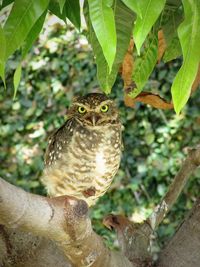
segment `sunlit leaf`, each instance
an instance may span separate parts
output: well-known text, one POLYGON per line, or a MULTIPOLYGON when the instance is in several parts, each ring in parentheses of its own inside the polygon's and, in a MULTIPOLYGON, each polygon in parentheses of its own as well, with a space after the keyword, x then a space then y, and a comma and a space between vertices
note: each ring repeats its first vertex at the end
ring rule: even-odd
POLYGON ((182 22, 178 29, 178 34, 180 41, 182 49, 183 55, 183 63, 174 80, 171 91, 172 91, 172 96, 175 110, 178 115, 188 100, 191 91, 191 87, 196 76, 198 70, 198 66, 200 59, 200 51, 199 47, 200 39, 200 32, 199 28, 200 24, 200 3, 198 0, 194 0, 186 1, 188 0, 183 0, 185 19, 183 23, 182 22))
POLYGON ((80 5, 79 0, 66 0, 65 7, 64 6, 65 12, 65 14, 68 19, 72 22, 77 29, 80 29, 81 24, 80 11, 80 5))
POLYGON ((128 49, 132 33, 133 25, 136 16, 135 15, 133 11, 132 11, 123 4, 121 0, 117 0, 115 1, 114 12, 115 22, 116 26, 117 38, 117 43, 116 54, 113 66, 108 78, 108 87, 111 89, 115 81, 119 68, 121 65, 124 59, 124 57, 128 49))
POLYGON ((65 8, 61 14, 60 8, 60 6, 58 2, 59 1, 54 0, 50 0, 49 4, 48 9, 50 12, 58 17, 66 23, 65 8))
POLYGON ((20 82, 21 76, 21 63, 20 63, 15 71, 13 79, 14 87, 14 94, 13 99, 15 99, 18 87, 20 82))
POLYGON ((60 13, 64 12, 63 11, 63 10, 66 0, 58 0, 58 1, 60 8, 60 13))
POLYGON ((5 54, 6 59, 22 44, 32 27, 48 6, 49 0, 34 1, 32 0, 15 0, 14 4, 7 20, 4 26, 4 30, 6 41, 6 56, 5 54))
POLYGON ((14 2, 14 0, 3 0, 1 5, 0 6, 0 10, 14 2))
POLYGON ((116 79, 119 68, 122 63, 130 41, 135 14, 128 8, 120 0, 116 0, 114 8, 114 15, 116 27, 117 37, 117 50, 113 66, 110 74, 109 71, 108 65, 106 61, 101 47, 92 26, 90 20, 88 22, 88 17, 86 9, 86 3, 84 9, 85 17, 87 21, 89 32, 89 39, 93 49, 97 66, 97 75, 100 85, 104 92, 109 94, 116 79))
POLYGON ((127 7, 133 11, 138 15, 141 17, 142 15, 140 9, 139 1, 137 0, 122 0, 127 7))
POLYGON ((31 47, 38 36, 43 26, 47 11, 47 9, 40 17, 33 26, 25 40, 22 46, 22 58, 24 58, 28 52, 31 47))
POLYGON ((108 75, 109 71, 107 62, 106 61, 101 47, 94 31, 89 15, 89 10, 87 2, 85 2, 84 5, 84 13, 88 29, 88 34, 87 38, 88 38, 93 50, 94 56, 95 54, 95 59, 97 67, 97 76, 100 86, 105 93, 109 92, 110 90, 107 80, 108 75))
POLYGON ((5 58, 6 46, 6 42, 3 30, 0 24, 0 42, 1 46, 0 51, 0 76, 2 79, 4 83, 4 87, 5 85, 5 58))
POLYGON ((164 7, 165 3, 165 0, 145 0, 141 1, 138 1, 140 8, 141 13, 141 17, 137 16, 136 22, 134 28, 133 35, 137 50, 138 54, 140 54, 140 49, 147 35, 150 31, 155 22, 159 16, 164 7))
POLYGON ((166 5, 166 6, 162 15, 162 25, 161 25, 167 45, 165 53, 163 58, 164 62, 167 62, 172 60, 176 58, 182 54, 180 43, 177 31, 178 27, 183 20, 184 15, 183 11, 180 7, 181 3, 181 1, 177 1, 177 5, 175 7, 173 6, 166 5))
POLYGON ((133 74, 133 80, 136 85, 136 87, 130 94, 131 97, 135 97, 141 92, 151 73, 152 72, 157 61, 158 51, 158 36, 156 35, 150 35, 146 41, 144 50, 141 56, 136 59, 135 66, 133 74))
POLYGON ((109 0, 88 0, 89 6, 89 12, 92 25, 98 40, 102 48, 102 50, 109 67, 109 71, 110 73, 115 58, 116 50, 116 46, 117 42, 115 25, 114 16, 114 14, 111 6, 113 1, 109 0))
POLYGON ((167 47, 165 53, 163 57, 163 61, 166 62, 168 62, 172 60, 177 58, 177 57, 181 56, 182 52, 180 42, 178 38, 178 36, 177 36, 173 38, 170 43, 167 47))

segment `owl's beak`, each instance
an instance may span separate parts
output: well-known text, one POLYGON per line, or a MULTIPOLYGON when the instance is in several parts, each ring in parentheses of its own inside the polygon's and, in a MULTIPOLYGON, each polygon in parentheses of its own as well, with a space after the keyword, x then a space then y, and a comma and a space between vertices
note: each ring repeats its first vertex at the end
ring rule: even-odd
POLYGON ((91 113, 93 114, 89 114, 91 115, 87 117, 87 121, 94 126, 97 125, 97 124, 101 117, 97 114, 95 113, 91 113))

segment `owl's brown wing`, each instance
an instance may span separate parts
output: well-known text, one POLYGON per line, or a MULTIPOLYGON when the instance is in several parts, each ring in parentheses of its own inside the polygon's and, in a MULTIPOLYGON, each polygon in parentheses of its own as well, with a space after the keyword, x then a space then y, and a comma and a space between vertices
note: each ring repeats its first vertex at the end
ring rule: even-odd
POLYGON ((72 117, 72 119, 67 120, 59 129, 55 130, 53 134, 49 136, 48 145, 45 154, 44 159, 45 165, 49 165, 49 166, 56 162, 61 156, 61 152, 62 154, 63 150, 66 150, 69 143, 73 135, 75 123, 75 121, 72 117))

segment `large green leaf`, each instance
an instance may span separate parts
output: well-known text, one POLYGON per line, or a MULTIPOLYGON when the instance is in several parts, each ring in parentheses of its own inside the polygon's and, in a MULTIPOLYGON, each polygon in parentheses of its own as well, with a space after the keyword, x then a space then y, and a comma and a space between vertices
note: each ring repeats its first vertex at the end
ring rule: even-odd
POLYGON ((48 6, 49 0, 42 0, 38 1, 30 0, 15 0, 12 9, 8 18, 4 26, 4 30, 6 41, 6 51, 5 58, 7 59, 23 42, 27 36, 32 27, 48 6))
POLYGON ((64 8, 62 12, 61 13, 60 6, 57 0, 50 0, 49 4, 48 9, 50 12, 58 17, 66 23, 65 9, 64 8))
POLYGON ((98 40, 102 48, 102 50, 109 67, 110 72, 115 58, 116 50, 116 46, 117 42, 115 25, 113 9, 112 10, 112 5, 113 1, 111 0, 88 0, 89 6, 89 12, 92 25, 98 40))
POLYGON ((1 4, 1 2, 0 0, 1 5, 0 3, 0 10, 1 10, 5 7, 9 5, 15 1, 13 0, 3 0, 1 4))
POLYGON ((143 16, 137 16, 136 22, 134 28, 133 35, 137 50, 138 54, 140 54, 140 49, 147 35, 156 21, 164 7, 165 3, 165 0, 143 0, 138 2, 140 6, 141 15, 143 16))
POLYGON ((178 30, 178 34, 180 41, 182 49, 183 55, 183 63, 175 78, 171 89, 174 106, 176 113, 178 114, 184 106, 188 100, 190 95, 191 89, 192 84, 194 80, 198 69, 198 65, 200 60, 200 51, 199 47, 200 41, 200 0, 183 0, 185 19, 183 23, 179 26, 178 30))
POLYGON ((128 8, 135 12, 138 16, 142 17, 142 15, 140 9, 139 1, 137 0, 122 0, 127 7, 130 7, 128 8))
POLYGON ((79 0, 64 0, 66 1, 58 0, 60 1, 54 0, 50 0, 49 6, 48 8, 50 12, 51 12, 61 19, 66 23, 66 18, 68 18, 77 29, 80 29, 81 24, 80 11, 80 5, 79 0), (63 4, 64 2, 64 6, 63 4))
POLYGON ((1 46, 0 53, 0 76, 2 79, 4 83, 4 87, 5 85, 5 58, 6 46, 6 42, 3 30, 0 24, 0 42, 1 46))
POLYGON ((167 46, 166 50, 163 57, 163 60, 165 63, 177 58, 178 57, 182 55, 182 52, 180 42, 178 36, 175 36, 167 46))
POLYGON ((46 9, 45 11, 36 22, 33 26, 25 40, 23 44, 22 45, 22 58, 24 58, 31 47, 38 36, 43 26, 47 11, 46 9))
POLYGON ((60 13, 64 12, 63 11, 63 10, 66 0, 58 0, 58 1, 60 8, 60 13))
POLYGON ((125 55, 127 51, 129 45, 133 27, 134 21, 136 17, 135 13, 128 8, 123 3, 121 0, 117 0, 115 1, 114 10, 114 15, 116 27, 117 37, 117 43, 116 54, 114 62, 111 73, 108 76, 108 83, 109 93, 116 79, 117 74, 120 67, 123 61, 125 55))
POLYGON ((135 64, 135 68, 133 74, 133 80, 136 85, 136 87, 130 94, 130 96, 134 98, 135 97, 141 92, 143 88, 155 66, 157 61, 158 51, 158 39, 157 35, 150 35, 146 41, 144 50, 141 56, 136 60, 135 64))
POLYGON ((110 90, 109 86, 108 85, 107 79, 109 71, 107 62, 106 61, 101 47, 95 33, 89 16, 89 9, 88 4, 85 0, 84 5, 84 10, 83 8, 85 18, 87 25, 88 29, 88 33, 87 37, 92 47, 94 55, 95 55, 95 59, 97 67, 97 76, 100 86, 105 93, 109 92, 110 90))
POLYGON ((178 27, 183 20, 184 17, 183 10, 181 7, 181 2, 177 2, 176 6, 172 5, 171 5, 167 2, 165 6, 165 8, 162 15, 161 26, 161 27, 163 31, 165 40, 167 45, 165 53, 163 59, 166 62, 176 58, 182 54, 181 48, 179 40, 177 31, 178 27))
POLYGON ((14 87, 14 94, 13 99, 15 99, 18 87, 20 82, 21 76, 21 62, 16 69, 14 75, 13 79, 14 87))
POLYGON ((81 24, 80 11, 80 5, 79 0, 66 0, 65 7, 64 6, 65 12, 65 14, 68 19, 72 22, 77 29, 80 29, 81 24))
POLYGON ((114 6, 114 15, 116 27, 117 37, 117 50, 113 66, 112 67, 111 73, 109 73, 109 69, 100 45, 98 40, 92 27, 91 22, 88 16, 86 5, 85 4, 84 12, 86 20, 88 25, 89 33, 89 40, 92 46, 95 55, 97 67, 97 76, 101 87, 105 93, 110 93, 112 87, 116 79, 117 74, 120 66, 123 61, 126 52, 128 48, 132 31, 135 15, 121 0, 116 0, 114 6))

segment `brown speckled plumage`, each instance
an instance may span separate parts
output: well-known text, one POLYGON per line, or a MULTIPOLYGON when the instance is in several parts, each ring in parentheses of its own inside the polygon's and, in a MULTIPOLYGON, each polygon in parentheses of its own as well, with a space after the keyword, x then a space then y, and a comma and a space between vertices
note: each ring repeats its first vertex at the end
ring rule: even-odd
POLYGON ((110 185, 119 167, 121 152, 121 132, 122 126, 119 120, 117 109, 113 101, 107 98, 104 94, 93 93, 82 97, 78 97, 73 103, 68 112, 68 120, 50 137, 48 147, 45 156, 45 166, 44 173, 42 177, 43 182, 47 188, 49 195, 53 196, 64 195, 71 195, 85 200, 89 206, 94 204, 96 200, 106 192, 110 185), (77 111, 81 108, 85 112, 81 114, 77 111), (102 105, 105 110, 108 107, 107 111, 102 112, 102 105))

